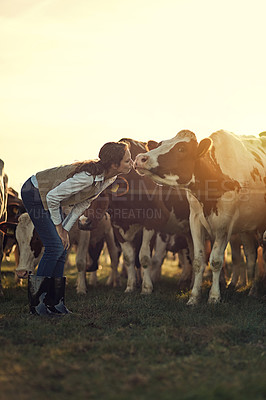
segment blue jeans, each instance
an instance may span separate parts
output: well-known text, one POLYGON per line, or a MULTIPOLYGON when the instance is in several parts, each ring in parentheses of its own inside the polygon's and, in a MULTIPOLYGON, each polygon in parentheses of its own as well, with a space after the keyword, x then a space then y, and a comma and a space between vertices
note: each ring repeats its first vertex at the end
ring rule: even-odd
POLYGON ((66 258, 66 251, 58 234, 55 226, 51 219, 49 211, 44 209, 42 201, 38 189, 34 187, 34 186, 29 178, 22 187, 21 192, 21 196, 26 209, 44 246, 44 253, 40 261, 37 272, 37 276, 59 277, 63 276, 65 260, 66 258))

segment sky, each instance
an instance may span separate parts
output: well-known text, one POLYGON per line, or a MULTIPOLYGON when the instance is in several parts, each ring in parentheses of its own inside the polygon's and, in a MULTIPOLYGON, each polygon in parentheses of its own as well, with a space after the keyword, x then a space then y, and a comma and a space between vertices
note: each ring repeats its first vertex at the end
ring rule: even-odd
POLYGON ((238 134, 258 134, 266 129, 266 33, 265 26, 266 4, 264 0, 0 0, 0 157, 5 163, 5 171, 9 178, 9 185, 18 191, 26 179, 40 170, 80 160, 97 158, 100 147, 106 142, 128 137, 144 141, 169 139, 182 129, 191 129, 199 140, 220 129, 225 129, 238 134))

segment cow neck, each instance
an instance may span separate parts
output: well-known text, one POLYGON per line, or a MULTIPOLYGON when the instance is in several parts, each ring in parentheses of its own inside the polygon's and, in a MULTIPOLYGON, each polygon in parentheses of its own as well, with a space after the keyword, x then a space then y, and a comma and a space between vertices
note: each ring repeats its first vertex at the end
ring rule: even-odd
POLYGON ((213 212, 218 216, 218 211, 217 204, 218 200, 227 192, 238 190, 240 189, 240 185, 237 181, 233 180, 227 175, 223 174, 220 167, 216 161, 215 156, 213 150, 212 153, 208 152, 205 156, 196 160, 195 165, 195 183, 189 187, 193 193, 203 205, 205 215, 209 215, 213 212))

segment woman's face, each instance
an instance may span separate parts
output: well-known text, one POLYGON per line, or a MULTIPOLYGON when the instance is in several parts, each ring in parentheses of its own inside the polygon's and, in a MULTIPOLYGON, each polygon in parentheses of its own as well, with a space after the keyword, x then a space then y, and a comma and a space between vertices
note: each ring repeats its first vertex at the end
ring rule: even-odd
POLYGON ((131 158, 131 154, 129 150, 130 149, 127 149, 122 160, 121 160, 120 164, 117 169, 117 174, 125 174, 129 173, 132 168, 133 164, 133 162, 131 158))

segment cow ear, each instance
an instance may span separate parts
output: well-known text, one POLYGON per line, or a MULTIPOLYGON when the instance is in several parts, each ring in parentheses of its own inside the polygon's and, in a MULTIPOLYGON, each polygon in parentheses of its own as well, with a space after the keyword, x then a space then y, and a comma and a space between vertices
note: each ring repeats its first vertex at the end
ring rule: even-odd
POLYGON ((203 156, 208 152, 212 145, 212 139, 208 138, 205 138, 199 143, 197 151, 197 157, 199 158, 203 156))
POLYGON ((149 151, 158 147, 158 142, 157 142, 153 140, 149 140, 147 143, 147 147, 149 151))

